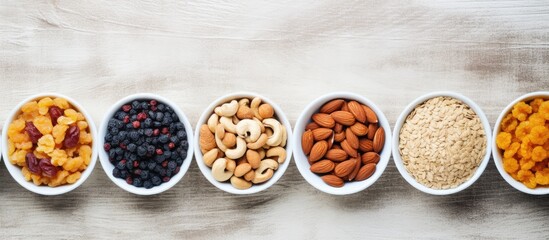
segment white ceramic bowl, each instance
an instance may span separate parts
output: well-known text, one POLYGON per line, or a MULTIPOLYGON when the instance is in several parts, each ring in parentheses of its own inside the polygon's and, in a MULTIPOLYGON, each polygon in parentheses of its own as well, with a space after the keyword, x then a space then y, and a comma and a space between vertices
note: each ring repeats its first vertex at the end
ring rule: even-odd
POLYGON ((208 106, 203 113, 197 123, 195 134, 195 138, 194 147, 196 148, 195 155, 197 163, 203 175, 211 184, 224 191, 234 194, 253 194, 265 190, 277 182, 283 175, 289 165, 292 154, 292 129, 290 123, 281 108, 275 103, 269 99, 256 93, 246 92, 238 92, 234 93, 228 94, 217 99, 208 106), (273 108, 278 119, 286 128, 288 139, 285 147, 287 155, 285 160, 274 173, 273 177, 266 182, 252 185, 249 189, 241 190, 232 186, 230 182, 219 182, 212 177, 211 168, 205 165, 199 144, 199 134, 201 125, 205 124, 216 107, 235 99, 246 98, 252 99, 256 97, 262 98, 262 102, 270 104, 273 108))
POLYGON ((347 92, 335 92, 319 97, 308 105, 303 111, 297 121, 294 131, 294 144, 295 152, 294 157, 296 166, 301 174, 307 182, 317 189, 323 192, 335 195, 346 195, 355 193, 363 190, 374 184, 383 173, 389 161, 391 154, 391 129, 388 120, 379 107, 378 107, 370 100, 360 95, 347 92), (372 176, 363 181, 346 182, 344 186, 339 188, 333 187, 328 185, 322 180, 320 176, 310 171, 310 165, 307 157, 304 153, 302 147, 302 142, 301 138, 304 132, 306 125, 312 121, 311 118, 313 114, 318 112, 321 106, 333 99, 339 99, 354 100, 362 104, 369 106, 377 115, 380 126, 384 128, 385 132, 385 141, 383 149, 380 155, 380 160, 376 166, 376 170, 372 176))
POLYGON ((446 92, 434 92, 419 97, 409 104, 401 114, 396 122, 393 134, 393 159, 398 170, 402 176, 410 185, 423 192, 434 195, 447 195, 459 192, 465 189, 474 183, 481 175, 485 169, 490 159, 491 151, 490 145, 492 141, 490 125, 486 116, 479 106, 470 99, 458 93, 444 91, 446 92), (408 172, 403 163, 399 150, 399 137, 401 128, 409 114, 419 105, 427 100, 441 96, 445 96, 457 99, 468 105, 477 115, 479 117, 485 132, 487 142, 486 147, 486 152, 476 171, 471 178, 455 188, 439 190, 440 189, 433 189, 423 185, 416 181, 412 175, 408 172))
POLYGON ((58 195, 66 193, 75 189, 81 185, 89 177, 93 170, 97 159, 97 133, 95 125, 92 118, 84 108, 73 99, 63 95, 55 93, 43 93, 31 96, 19 103, 12 111, 7 119, 6 119, 2 133, 2 153, 6 167, 13 178, 22 186, 28 190, 41 195, 58 195), (84 115, 89 126, 90 132, 92 135, 93 140, 91 161, 86 170, 82 172, 80 179, 74 183, 55 187, 43 186, 37 186, 31 181, 26 181, 22 173, 21 168, 9 162, 7 134, 9 125, 21 111, 21 107, 26 103, 44 98, 45 97, 53 97, 51 98, 60 97, 66 99, 75 109, 84 115))
POLYGON ((540 91, 526 94, 517 98, 506 107, 499 116, 495 124, 493 132, 493 138, 494 140, 491 146, 493 152, 493 156, 495 164, 500 174, 505 180, 509 184, 516 189, 522 192, 534 195, 542 195, 549 194, 549 187, 540 187, 533 189, 528 188, 522 183, 514 179, 504 170, 502 153, 498 148, 495 140, 501 128, 501 122, 504 117, 511 111, 514 105, 521 101, 528 101, 538 97, 548 100, 549 98, 549 91, 540 91))
POLYGON ((98 145, 100 148, 98 149, 100 161, 104 171, 114 184, 131 193, 139 195, 152 195, 164 192, 172 187, 180 181, 187 171, 191 163, 193 154, 193 145, 192 147, 193 137, 192 126, 185 115, 175 103, 165 98, 155 94, 147 93, 140 93, 125 97, 114 104, 105 115, 98 132, 98 145), (107 131, 108 121, 113 117, 114 113, 124 105, 130 103, 134 100, 138 100, 141 99, 154 99, 165 104, 170 106, 178 116, 180 121, 184 124, 187 135, 187 140, 189 144, 187 152, 187 156, 180 167, 180 171, 167 182, 149 189, 142 187, 136 187, 127 183, 124 179, 115 178, 112 173, 115 166, 109 161, 108 153, 104 150, 105 136, 107 131))

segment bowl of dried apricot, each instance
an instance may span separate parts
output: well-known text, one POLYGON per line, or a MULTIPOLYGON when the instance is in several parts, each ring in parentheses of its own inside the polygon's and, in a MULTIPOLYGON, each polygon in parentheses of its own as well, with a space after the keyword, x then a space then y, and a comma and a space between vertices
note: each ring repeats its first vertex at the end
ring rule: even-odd
POLYGON ((308 183, 319 190, 333 195, 345 195, 355 193, 363 190, 370 186, 381 176, 387 165, 391 154, 391 130, 388 121, 381 110, 371 101, 357 94, 345 92, 338 92, 322 96, 310 103, 301 114, 296 123, 294 131, 294 158, 299 171, 308 183))
POLYGON ((4 125, 2 136, 2 152, 6 167, 13 178, 22 186, 32 192, 44 195, 59 195, 73 190, 82 184, 89 176, 93 170, 97 157, 96 147, 94 147, 96 136, 96 129, 92 119, 86 111, 74 100, 66 96, 53 93, 44 93, 29 97, 20 103, 11 113, 4 125))
POLYGON ((493 134, 495 140, 492 145, 492 149, 496 166, 502 177, 512 186, 518 190, 530 194, 541 195, 549 193, 549 91, 531 93, 521 96, 508 105, 497 119, 493 134))

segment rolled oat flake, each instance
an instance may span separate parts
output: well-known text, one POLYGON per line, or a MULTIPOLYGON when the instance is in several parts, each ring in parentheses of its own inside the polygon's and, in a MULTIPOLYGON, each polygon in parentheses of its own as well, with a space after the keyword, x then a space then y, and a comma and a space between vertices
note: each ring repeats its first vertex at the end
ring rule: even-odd
POLYGON ((399 149, 404 165, 409 173, 421 184, 432 189, 451 189, 457 187, 469 179, 475 172, 486 153, 487 139, 480 119, 470 107, 461 101, 450 97, 434 97, 417 106, 407 117, 401 129, 399 149))

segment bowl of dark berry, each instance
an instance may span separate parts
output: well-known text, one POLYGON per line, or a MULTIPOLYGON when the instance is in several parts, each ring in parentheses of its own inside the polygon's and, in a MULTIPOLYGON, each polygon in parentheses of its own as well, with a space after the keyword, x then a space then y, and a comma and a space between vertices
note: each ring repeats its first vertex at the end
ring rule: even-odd
POLYGON ((107 175, 118 186, 129 192, 140 195, 151 195, 163 192, 174 186, 184 175, 188 169, 192 160, 193 149, 190 145, 193 141, 192 127, 184 113, 174 103, 167 99, 154 94, 143 93, 131 95, 120 100, 111 108, 104 118, 99 130, 99 143, 103 150, 99 151, 100 162, 107 175))

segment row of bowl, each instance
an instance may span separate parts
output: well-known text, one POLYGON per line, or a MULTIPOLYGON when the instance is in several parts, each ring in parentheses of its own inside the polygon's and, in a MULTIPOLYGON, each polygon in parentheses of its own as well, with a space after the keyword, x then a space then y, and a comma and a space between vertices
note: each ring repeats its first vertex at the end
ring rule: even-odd
POLYGON ((496 123, 493 133, 486 116, 478 105, 470 99, 460 94, 452 92, 436 92, 419 97, 408 105, 397 120, 392 135, 389 122, 379 107, 363 96, 346 92, 331 93, 320 97, 308 105, 301 114, 296 123, 292 135, 292 128, 287 118, 279 106, 267 98, 255 93, 242 92, 227 95, 219 98, 210 104, 199 119, 194 133, 191 125, 184 113, 172 101, 154 94, 136 94, 123 98, 112 106, 105 116, 98 131, 86 110, 73 99, 59 94, 47 93, 31 96, 20 103, 11 113, 3 128, 2 139, 2 155, 6 166, 10 174, 21 186, 35 193, 46 195, 56 195, 66 193, 80 186, 92 172, 98 156, 105 172, 116 185, 134 194, 145 195, 157 194, 172 188, 184 175, 190 166, 194 152, 199 167, 205 178, 212 184, 224 191, 235 194, 251 194, 267 189, 280 179, 289 165, 293 153, 298 169, 307 182, 319 190, 328 193, 338 195, 352 194, 363 190, 372 185, 382 174, 388 163, 392 152, 398 170, 405 180, 417 189, 430 194, 439 195, 445 195, 458 192, 468 187, 476 181, 483 172, 493 151, 495 164, 503 178, 516 189, 529 194, 549 194, 549 188, 543 188, 529 189, 506 173, 502 164, 502 155, 493 140, 500 131, 500 124, 505 114, 509 113, 516 103, 538 97, 549 99, 549 92, 538 92, 527 94, 516 99, 503 110, 496 123), (401 129, 409 114, 419 105, 427 100, 439 96, 446 96, 460 100, 470 107, 479 117, 486 137, 486 152, 474 174, 466 181, 454 188, 440 190, 427 187, 416 181, 406 169, 399 151, 399 136, 401 129), (259 97, 265 102, 271 105, 276 115, 287 131, 287 142, 284 147, 286 151, 286 158, 280 165, 278 169, 268 181, 243 190, 233 187, 231 183, 216 181, 212 175, 211 170, 204 162, 199 141, 199 133, 201 125, 206 124, 216 107, 235 99, 259 97), (74 183, 56 187, 38 186, 25 180, 20 167, 13 165, 9 161, 7 132, 9 125, 20 112, 23 104, 45 97, 59 97, 67 99, 72 105, 83 114, 89 124, 89 130, 93 138, 91 161, 79 180, 74 183), (114 177, 112 173, 115 167, 109 160, 109 156, 104 147, 108 123, 118 109, 126 104, 139 99, 154 99, 171 106, 183 124, 187 134, 186 139, 189 144, 186 157, 175 175, 168 181, 158 186, 148 189, 133 186, 122 179, 114 177), (385 129, 385 141, 377 165, 377 170, 367 180, 347 183, 342 187, 337 188, 328 185, 316 174, 310 171, 310 163, 302 147, 302 136, 313 115, 318 111, 322 105, 334 99, 354 100, 371 108, 379 118, 379 125, 385 129))

